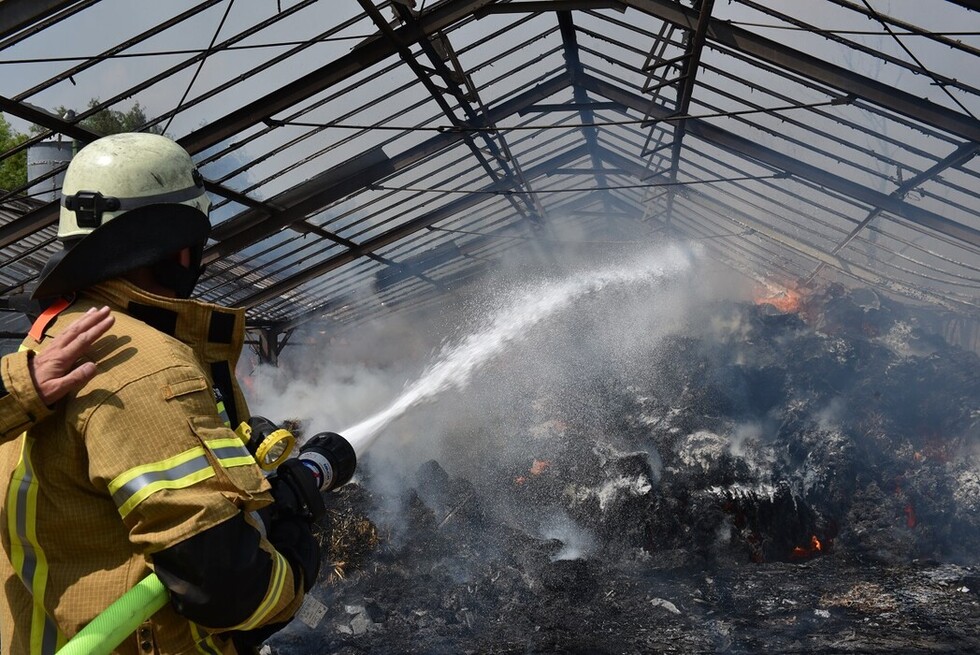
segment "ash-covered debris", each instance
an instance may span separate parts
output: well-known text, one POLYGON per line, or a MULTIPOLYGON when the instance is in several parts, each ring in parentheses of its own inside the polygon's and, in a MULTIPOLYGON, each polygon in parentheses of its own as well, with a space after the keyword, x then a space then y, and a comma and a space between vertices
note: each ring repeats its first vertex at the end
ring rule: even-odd
POLYGON ((343 571, 312 592, 329 610, 316 630, 295 624, 272 640, 277 653, 534 653, 979 652, 980 641, 980 369, 978 357, 925 335, 902 308, 872 294, 851 295, 835 287, 796 314, 777 313, 769 307, 730 303, 703 308, 688 328, 612 367, 577 368, 564 393, 515 393, 507 408, 508 418, 466 435, 474 444, 500 443, 500 448, 462 450, 465 462, 428 460, 397 497, 374 490, 385 471, 366 462, 360 485, 350 485, 330 499, 332 515, 347 517, 340 530, 358 526, 359 539, 332 541, 353 549, 354 557, 331 552, 324 568, 344 562, 343 571))
POLYGON ((970 546, 980 535, 979 497, 975 483, 980 437, 980 369, 978 357, 913 331, 916 340, 930 346, 896 349, 893 339, 896 327, 912 320, 885 299, 856 303, 836 289, 828 298, 815 300, 809 310, 815 329, 799 317, 773 322, 771 314, 756 307, 730 305, 715 314, 706 335, 696 338, 688 334, 667 339, 652 367, 660 378, 659 393, 644 389, 649 437, 663 459, 664 471, 656 497, 671 510, 662 517, 671 537, 665 545, 676 548, 692 537, 718 545, 718 530, 732 536, 728 545, 744 548, 752 559, 791 561, 812 537, 842 552, 882 557, 893 563, 919 558, 948 559, 976 564, 979 551, 970 546))

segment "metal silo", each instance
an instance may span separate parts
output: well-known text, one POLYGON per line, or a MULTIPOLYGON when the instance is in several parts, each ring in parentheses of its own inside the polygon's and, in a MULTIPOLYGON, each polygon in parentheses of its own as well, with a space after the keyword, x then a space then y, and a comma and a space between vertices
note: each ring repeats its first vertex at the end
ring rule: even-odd
POLYGON ((31 184, 28 190, 28 194, 39 200, 49 201, 56 200, 64 179, 64 167, 71 159, 74 153, 74 141, 66 139, 43 141, 29 147, 27 154, 27 170, 28 180, 31 184), (49 175, 60 168, 57 174, 49 175))

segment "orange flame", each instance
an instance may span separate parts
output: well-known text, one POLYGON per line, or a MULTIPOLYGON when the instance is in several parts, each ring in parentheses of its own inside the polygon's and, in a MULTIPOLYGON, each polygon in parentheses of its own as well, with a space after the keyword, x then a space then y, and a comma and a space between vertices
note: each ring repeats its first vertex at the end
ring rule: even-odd
POLYGON ((761 289, 756 292, 754 299, 754 304, 759 305, 768 304, 785 313, 798 313, 802 308, 802 297, 800 293, 792 289, 784 288, 773 285, 766 285, 766 289, 761 289))
POLYGON ((809 559, 824 551, 824 545, 816 535, 811 535, 808 546, 797 546, 792 549, 791 554, 791 559, 809 559))
POLYGON ((911 529, 915 528, 917 524, 917 518, 914 506, 910 503, 905 506, 904 510, 906 517, 906 523, 908 528, 911 529))
MULTIPOLYGON (((529 470, 529 476, 538 476, 551 466, 551 462, 547 460, 542 460, 534 459, 529 470)), ((520 475, 514 478, 514 483, 517 485, 524 485, 530 478, 526 475, 520 475)))
POLYGON ((539 475, 552 465, 550 461, 544 460, 539 460, 535 459, 529 471, 531 475, 539 475))

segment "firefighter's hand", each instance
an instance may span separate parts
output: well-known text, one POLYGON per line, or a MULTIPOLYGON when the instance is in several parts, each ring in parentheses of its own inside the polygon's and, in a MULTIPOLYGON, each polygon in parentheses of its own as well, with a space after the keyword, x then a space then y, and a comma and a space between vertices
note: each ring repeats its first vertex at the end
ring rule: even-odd
POLYGON ((320 565, 320 544, 312 533, 312 523, 296 515, 288 515, 276 518, 268 530, 268 540, 289 562, 293 569, 295 575, 302 574, 304 590, 308 592, 313 587, 319 573, 320 565))
POLYGON ((78 390, 94 377, 96 370, 95 363, 87 362, 76 365, 79 358, 115 323, 108 307, 97 309, 90 309, 83 317, 78 319, 63 332, 53 339, 49 345, 41 352, 29 359, 29 369, 40 399, 49 407, 69 393, 78 390))

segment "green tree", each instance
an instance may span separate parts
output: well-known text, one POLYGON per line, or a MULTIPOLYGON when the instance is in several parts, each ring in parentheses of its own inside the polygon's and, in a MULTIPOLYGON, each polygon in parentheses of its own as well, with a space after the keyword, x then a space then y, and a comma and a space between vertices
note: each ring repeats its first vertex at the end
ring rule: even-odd
MULTIPOLYGON (((147 121, 145 110, 137 100, 129 110, 125 111, 110 109, 103 109, 79 122, 80 126, 102 136, 124 132, 139 131, 147 121)), ((25 150, 0 161, 0 190, 10 190, 27 184, 27 154, 25 150)), ((29 138, 27 134, 17 133, 0 112, 0 154, 22 143, 29 138)), ((59 106, 53 112, 55 116, 64 117, 70 112, 65 106, 59 106)), ((101 104, 99 98, 92 98, 88 104, 89 110, 101 104)), ((161 134, 163 130, 160 125, 147 128, 145 131, 161 134)), ((42 127, 35 125, 30 128, 30 134, 38 134, 44 131, 42 127)))
MULTIPOLYGON (((9 190, 23 186, 27 181, 27 158, 26 149, 0 161, 0 189, 9 190)), ((1 112, 0 115, 0 155, 25 141, 29 136, 17 132, 7 121, 1 112)))
MULTIPOLYGON (((103 109, 79 122, 80 126, 102 136, 124 132, 130 132, 139 131, 148 120, 143 108, 137 100, 128 111, 109 109, 103 109)), ((59 116, 66 116, 69 110, 62 105, 54 109, 54 113, 59 116)), ((87 105, 90 110, 101 103, 100 98, 92 98, 87 105)), ((162 128, 158 125, 142 130, 158 134, 162 133, 162 128)))

